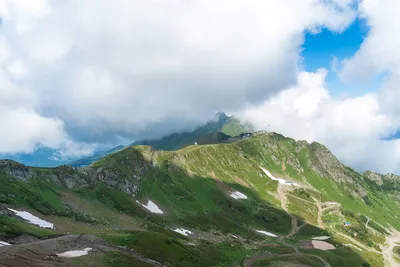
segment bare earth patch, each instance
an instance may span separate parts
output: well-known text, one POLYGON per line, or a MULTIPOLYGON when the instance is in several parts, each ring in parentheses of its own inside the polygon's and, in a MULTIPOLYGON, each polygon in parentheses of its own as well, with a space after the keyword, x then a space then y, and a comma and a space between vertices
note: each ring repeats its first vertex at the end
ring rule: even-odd
POLYGON ((333 245, 325 241, 313 240, 311 242, 312 244, 315 249, 324 250, 333 250, 336 248, 333 245))
POLYGON ((336 249, 333 245, 327 242, 318 240, 304 240, 300 241, 300 248, 311 249, 328 250, 332 250, 336 249))
POLYGON ((311 240, 301 240, 299 243, 300 247, 306 249, 312 249, 314 248, 312 244, 311 240))

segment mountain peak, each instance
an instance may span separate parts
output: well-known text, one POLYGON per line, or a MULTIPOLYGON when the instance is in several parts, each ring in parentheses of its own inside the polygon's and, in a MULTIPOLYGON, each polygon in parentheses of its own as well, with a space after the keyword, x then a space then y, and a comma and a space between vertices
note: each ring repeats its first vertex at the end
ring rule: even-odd
POLYGON ((224 112, 220 111, 215 114, 215 119, 219 121, 225 121, 231 117, 229 116, 224 112))

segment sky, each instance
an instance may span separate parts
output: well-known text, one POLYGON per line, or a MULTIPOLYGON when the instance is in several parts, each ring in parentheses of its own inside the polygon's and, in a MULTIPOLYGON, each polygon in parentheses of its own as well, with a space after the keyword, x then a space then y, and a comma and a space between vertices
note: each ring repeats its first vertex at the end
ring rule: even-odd
POLYGON ((293 138, 324 143, 344 163, 360 171, 367 170, 400 173, 399 106, 396 101, 400 98, 400 37, 394 33, 400 31, 400 2, 396 0, 218 0, 147 0, 95 0, 0 0, 0 125, 0 155, 33 154, 39 148, 54 152, 53 158, 64 159, 80 157, 91 153, 98 148, 144 138, 154 138, 176 131, 187 130, 212 118, 216 112, 222 110, 251 122, 261 129, 268 125, 275 131, 293 138))

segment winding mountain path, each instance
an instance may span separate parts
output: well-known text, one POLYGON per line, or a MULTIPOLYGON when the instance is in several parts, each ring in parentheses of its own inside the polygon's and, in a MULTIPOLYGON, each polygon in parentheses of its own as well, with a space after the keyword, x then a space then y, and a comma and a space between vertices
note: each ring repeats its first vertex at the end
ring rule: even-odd
POLYGON ((393 251, 396 246, 400 246, 400 232, 393 230, 391 234, 392 235, 387 236, 386 239, 386 244, 383 246, 381 246, 382 252, 384 258, 385 264, 386 267, 400 267, 400 263, 396 262, 395 258, 394 251, 393 251))
POLYGON ((280 202, 281 202, 281 208, 288 213, 291 218, 291 231, 284 237, 286 238, 294 235, 298 232, 300 228, 298 226, 297 218, 288 211, 287 202, 287 198, 285 193, 285 189, 284 185, 280 184, 278 184, 277 190, 280 202))
MULTIPOLYGON (((289 233, 285 236, 280 236, 279 239, 280 243, 287 247, 293 248, 294 253, 288 254, 281 254, 266 252, 265 253, 248 258, 243 259, 241 266, 246 267, 251 267, 255 263, 262 260, 274 257, 278 258, 283 257, 281 258, 292 256, 296 256, 300 255, 309 257, 313 257, 319 259, 325 267, 332 267, 326 260, 321 257, 317 255, 301 253, 299 250, 299 248, 286 242, 285 239, 290 237, 296 234, 304 226, 308 224, 305 221, 299 228, 297 219, 294 215, 289 212, 287 204, 287 198, 286 193, 291 190, 285 184, 278 183, 277 189, 278 197, 281 203, 281 208, 288 213, 291 218, 291 229, 289 233)), ((321 224, 322 226, 322 219, 321 219, 323 210, 320 202, 318 202, 319 208, 318 207, 319 220, 321 220, 321 224)))

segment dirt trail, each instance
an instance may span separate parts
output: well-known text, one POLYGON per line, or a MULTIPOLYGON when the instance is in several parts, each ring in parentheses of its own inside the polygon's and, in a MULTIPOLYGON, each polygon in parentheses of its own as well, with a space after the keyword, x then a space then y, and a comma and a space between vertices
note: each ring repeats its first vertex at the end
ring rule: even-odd
MULTIPOLYGON (((332 267, 326 260, 321 257, 317 255, 300 253, 299 248, 286 242, 285 239, 290 237, 296 234, 303 226, 307 225, 307 221, 299 227, 297 219, 294 215, 289 212, 286 193, 289 191, 293 190, 293 188, 278 183, 277 190, 277 196, 281 203, 281 208, 287 212, 291 218, 291 229, 289 233, 285 236, 280 236, 279 241, 284 245, 293 249, 295 253, 287 254, 281 254, 266 252, 265 253, 248 258, 244 259, 241 264, 244 267, 251 267, 255 263, 259 261, 273 257, 286 257, 300 255, 317 258, 322 262, 323 266, 328 267, 332 267)), ((322 229, 323 228, 322 217, 322 212, 327 209, 332 208, 329 206, 322 209, 322 205, 341 205, 338 203, 329 202, 323 203, 313 198, 317 204, 318 208, 318 223, 322 229)), ((313 202, 302 199, 300 200, 314 204, 313 202)), ((292 197, 299 198, 294 196, 292 197)))
POLYGON ((278 184, 277 190, 280 202, 281 202, 281 208, 287 212, 291 218, 291 231, 284 237, 289 237, 295 235, 298 231, 299 229, 297 221, 297 218, 288 211, 287 202, 287 198, 285 192, 285 186, 281 184, 278 184))
POLYGON ((322 229, 325 229, 322 218, 323 214, 323 212, 328 210, 331 209, 338 208, 342 205, 340 203, 332 202, 322 202, 314 197, 312 197, 314 201, 317 206, 318 211, 317 216, 318 227, 322 229))
MULTIPOLYGON (((101 253, 103 254, 108 252, 117 251, 127 253, 140 260, 148 263, 154 266, 163 266, 149 259, 147 259, 132 251, 122 248, 108 245, 100 238, 88 235, 67 235, 59 237, 53 238, 15 245, 0 247, 0 267, 11 267, 15 266, 22 267, 71 267, 75 266, 72 259, 56 257, 56 253, 61 253, 73 250, 81 250, 85 248, 92 248, 92 251, 88 254, 101 253)), ((88 267, 90 264, 88 261, 88 267)))
POLYGON ((319 228, 323 229, 326 227, 324 227, 322 218, 323 212, 321 202, 314 198, 313 198, 317 206, 318 212, 317 216, 317 220, 319 228))
POLYGON ((318 258, 322 262, 323 266, 328 267, 332 267, 326 260, 319 256, 311 254, 300 253, 299 248, 286 242, 285 239, 290 237, 296 234, 303 226, 307 225, 306 222, 299 227, 298 224, 297 218, 288 211, 287 203, 287 199, 286 192, 291 190, 287 187, 281 184, 278 184, 277 191, 279 199, 281 203, 281 208, 289 214, 291 218, 291 231, 285 236, 280 236, 279 241, 284 245, 293 249, 295 253, 287 254, 281 254, 266 252, 262 254, 247 258, 242 261, 241 266, 246 267, 251 267, 255 263, 259 261, 273 257, 278 257, 276 258, 285 257, 300 255, 310 257, 318 258))
POLYGON ((400 242, 400 232, 394 230, 393 229, 391 235, 387 236, 386 239, 386 244, 383 246, 381 246, 382 252, 384 258, 385 264, 386 267, 400 267, 400 263, 397 263, 394 257, 394 253, 393 251, 394 247, 399 246, 400 242))

